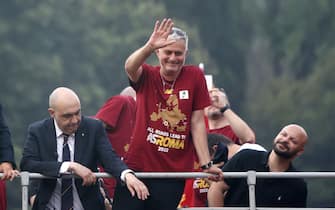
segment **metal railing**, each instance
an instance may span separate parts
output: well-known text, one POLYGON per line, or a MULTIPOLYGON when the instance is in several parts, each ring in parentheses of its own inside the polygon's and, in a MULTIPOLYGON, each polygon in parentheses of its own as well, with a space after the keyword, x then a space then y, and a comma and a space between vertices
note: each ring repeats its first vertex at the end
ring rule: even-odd
MULTIPOLYGON (((256 207, 255 196, 255 187, 257 178, 320 178, 335 178, 335 172, 261 172, 249 171, 247 172, 225 172, 223 177, 230 178, 246 178, 249 188, 249 207, 205 207, 183 208, 179 208, 179 210, 234 210, 264 210, 277 209, 286 210, 301 209, 308 210, 317 209, 330 210, 330 209, 334 210, 335 208, 276 208, 256 207)), ((155 178, 159 179, 172 178, 179 178, 183 179, 188 178, 207 178, 209 174, 201 172, 173 172, 169 173, 157 172, 139 172, 135 174, 139 178, 155 178)), ((36 179, 55 178, 42 175, 38 173, 21 172, 19 177, 21 178, 22 196, 22 210, 28 210, 28 195, 29 179, 36 179)), ((112 176, 107 173, 95 173, 98 178, 108 178, 112 176)), ((0 173, 0 177, 2 177, 3 173, 0 173)))

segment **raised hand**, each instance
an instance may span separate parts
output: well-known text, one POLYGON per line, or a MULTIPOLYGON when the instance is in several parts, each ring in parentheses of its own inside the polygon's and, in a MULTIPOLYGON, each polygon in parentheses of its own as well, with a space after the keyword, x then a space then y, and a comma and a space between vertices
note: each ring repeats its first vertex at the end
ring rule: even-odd
POLYGON ((209 90, 209 94, 211 99, 212 105, 218 108, 221 108, 228 104, 229 105, 228 97, 227 96, 224 92, 217 88, 212 88, 214 89, 209 90))
POLYGON ((174 24, 172 20, 170 18, 168 19, 164 18, 161 23, 158 19, 155 24, 154 30, 149 39, 147 43, 147 45, 149 45, 153 51, 160 48, 164 47, 171 44, 175 42, 175 40, 171 39, 172 40, 168 40, 168 37, 174 24))

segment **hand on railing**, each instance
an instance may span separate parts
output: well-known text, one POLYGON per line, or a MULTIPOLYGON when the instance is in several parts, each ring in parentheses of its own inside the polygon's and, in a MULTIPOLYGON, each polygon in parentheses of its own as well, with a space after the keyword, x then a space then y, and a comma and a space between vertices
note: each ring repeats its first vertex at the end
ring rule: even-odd
POLYGON ((142 200, 146 200, 150 194, 149 193, 148 189, 144 184, 143 182, 138 179, 137 178, 132 172, 130 172, 125 175, 125 182, 127 186, 128 189, 133 197, 136 195, 134 194, 136 194, 138 198, 142 200))
POLYGON ((14 170, 11 163, 7 162, 2 162, 0 165, 0 172, 4 173, 2 174, 4 175, 0 178, 3 180, 8 180, 12 181, 13 179, 19 175, 19 171, 18 170, 14 170))
POLYGON ((96 175, 88 168, 78 163, 74 162, 70 162, 69 169, 69 170, 83 179, 83 183, 82 184, 83 186, 87 186, 92 185, 96 183, 96 175))
POLYGON ((208 179, 211 181, 218 181, 223 180, 223 174, 222 170, 215 165, 211 165, 208 169, 203 170, 204 172, 212 174, 208 176, 208 179))

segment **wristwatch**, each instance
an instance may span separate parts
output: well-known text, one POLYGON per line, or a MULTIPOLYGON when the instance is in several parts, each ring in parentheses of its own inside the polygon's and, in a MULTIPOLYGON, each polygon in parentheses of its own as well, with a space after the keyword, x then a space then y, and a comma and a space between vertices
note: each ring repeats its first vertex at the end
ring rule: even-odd
POLYGON ((220 108, 220 112, 223 114, 227 109, 230 109, 230 105, 228 104, 227 103, 224 107, 220 108))
POLYGON ((213 164, 213 161, 210 161, 210 162, 201 166, 200 168, 203 170, 209 169, 213 164))

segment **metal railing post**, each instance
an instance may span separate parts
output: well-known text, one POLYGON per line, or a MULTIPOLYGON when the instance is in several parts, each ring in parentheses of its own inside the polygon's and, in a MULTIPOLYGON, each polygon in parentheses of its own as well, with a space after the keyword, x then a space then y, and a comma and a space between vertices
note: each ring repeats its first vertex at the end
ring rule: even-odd
POLYGON ((247 180, 249 191, 249 202, 250 210, 256 210, 255 192, 256 178, 256 171, 248 171, 247 174, 247 180))
POLYGON ((22 193, 22 210, 28 210, 28 194, 29 178, 29 172, 21 172, 20 175, 21 179, 22 193))

